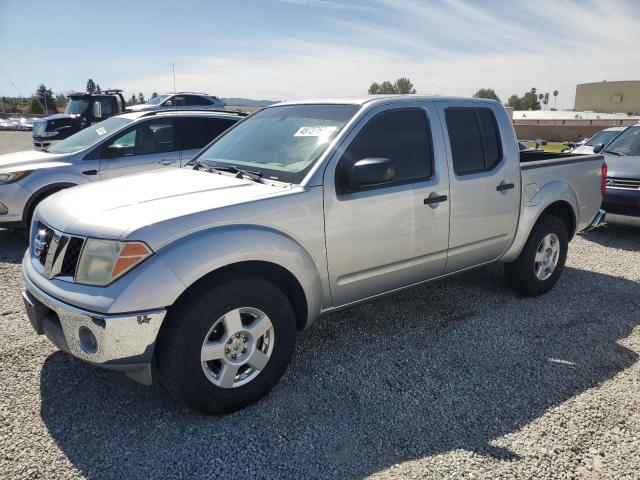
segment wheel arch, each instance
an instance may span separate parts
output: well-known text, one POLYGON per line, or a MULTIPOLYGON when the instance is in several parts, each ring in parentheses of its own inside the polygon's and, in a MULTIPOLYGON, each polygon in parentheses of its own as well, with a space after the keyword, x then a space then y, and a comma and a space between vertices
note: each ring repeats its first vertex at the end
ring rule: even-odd
POLYGON ((27 201, 23 210, 22 221, 26 229, 30 228, 30 219, 35 210, 36 206, 47 197, 64 189, 77 186, 77 184, 69 182, 59 182, 47 185, 33 192, 27 201))

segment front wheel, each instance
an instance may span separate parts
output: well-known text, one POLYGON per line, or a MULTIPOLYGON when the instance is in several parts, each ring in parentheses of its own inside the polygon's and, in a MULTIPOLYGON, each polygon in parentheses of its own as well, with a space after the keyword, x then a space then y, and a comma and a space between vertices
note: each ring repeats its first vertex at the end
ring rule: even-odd
POLYGON ((195 409, 208 413, 223 413, 239 409, 256 401, 268 393, 284 373, 294 351, 297 329, 293 310, 288 299, 279 288, 265 280, 257 278, 234 278, 221 281, 219 285, 194 291, 180 302, 169 314, 158 341, 156 361, 162 382, 175 397, 195 409))
POLYGON ((544 215, 535 225, 520 255, 514 262, 505 264, 505 272, 509 285, 517 292, 530 296, 536 296, 547 292, 554 286, 561 274, 565 264, 568 247, 568 233, 566 225, 558 217, 551 215, 544 215))

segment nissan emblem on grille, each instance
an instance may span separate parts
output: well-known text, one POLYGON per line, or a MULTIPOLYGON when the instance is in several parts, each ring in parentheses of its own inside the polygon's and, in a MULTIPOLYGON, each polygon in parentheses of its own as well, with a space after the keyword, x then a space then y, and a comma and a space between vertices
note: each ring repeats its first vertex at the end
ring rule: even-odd
POLYGON ((42 254, 45 249, 47 244, 46 233, 45 229, 40 228, 37 233, 34 240, 34 253, 36 257, 40 259, 42 254))

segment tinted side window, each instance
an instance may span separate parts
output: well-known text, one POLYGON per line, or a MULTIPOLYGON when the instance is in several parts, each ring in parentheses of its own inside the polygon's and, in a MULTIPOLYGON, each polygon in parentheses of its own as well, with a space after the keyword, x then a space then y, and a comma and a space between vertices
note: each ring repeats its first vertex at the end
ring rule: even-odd
POLYGON ((235 123, 235 121, 227 119, 211 118, 182 118, 178 120, 182 126, 182 150, 201 149, 219 135, 235 123))
POLYGON ((391 158, 394 162, 396 174, 394 183, 426 179, 432 176, 433 169, 431 136, 425 110, 415 108, 382 112, 369 121, 358 134, 345 151, 338 164, 336 175, 339 181, 345 181, 349 174, 353 165, 359 160, 366 158, 391 158))
POLYGON ((451 146, 454 169, 457 174, 461 174, 484 170, 484 161, 482 143, 482 138, 477 119, 475 109, 469 108, 460 108, 458 109, 447 109, 445 113, 446 122, 451 146))
POLYGON ((491 169, 502 157, 500 138, 496 120, 492 110, 485 108, 448 108, 445 112, 445 116, 450 142, 455 173, 461 175, 491 169))
POLYGON ((155 120, 142 123, 118 136, 104 147, 115 146, 119 149, 126 155, 140 155, 176 151, 175 130, 172 120, 155 120))
POLYGON ((206 99, 200 96, 193 95, 189 95, 186 100, 186 104, 189 105, 197 106, 210 105, 211 103, 206 99))

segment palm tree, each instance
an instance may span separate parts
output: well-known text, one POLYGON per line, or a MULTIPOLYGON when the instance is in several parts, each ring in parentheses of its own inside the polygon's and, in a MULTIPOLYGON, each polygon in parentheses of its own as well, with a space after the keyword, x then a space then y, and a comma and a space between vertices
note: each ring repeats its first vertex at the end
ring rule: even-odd
POLYGON ((554 101, 554 108, 556 108, 556 103, 557 97, 559 93, 558 89, 553 91, 554 101))

